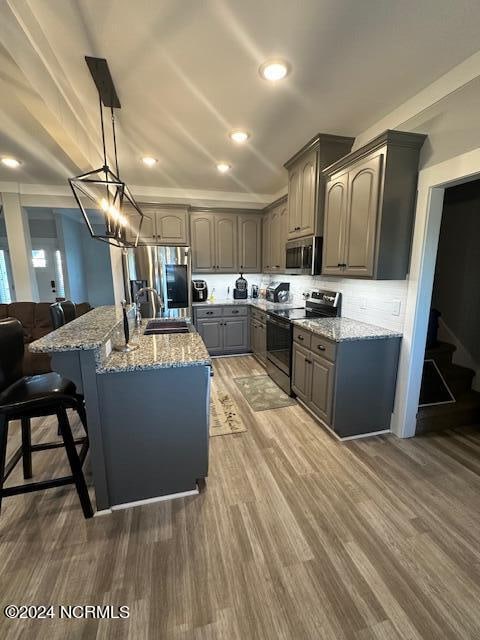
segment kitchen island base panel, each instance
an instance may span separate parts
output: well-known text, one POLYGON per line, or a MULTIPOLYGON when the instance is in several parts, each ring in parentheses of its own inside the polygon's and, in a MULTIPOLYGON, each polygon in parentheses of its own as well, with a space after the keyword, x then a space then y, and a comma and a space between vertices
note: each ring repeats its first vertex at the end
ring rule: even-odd
POLYGON ((119 511, 164 501, 168 501, 182 498, 195 496, 200 494, 199 488, 187 491, 141 500, 112 506, 111 508, 96 512, 93 516, 98 517, 111 514, 115 511, 119 511))
POLYGON ((197 489, 197 480, 208 476, 208 458, 209 418, 205 398, 209 398, 210 367, 201 366, 105 374, 96 377, 101 410, 100 426, 103 444, 105 473, 108 492, 108 504, 106 508, 197 489))

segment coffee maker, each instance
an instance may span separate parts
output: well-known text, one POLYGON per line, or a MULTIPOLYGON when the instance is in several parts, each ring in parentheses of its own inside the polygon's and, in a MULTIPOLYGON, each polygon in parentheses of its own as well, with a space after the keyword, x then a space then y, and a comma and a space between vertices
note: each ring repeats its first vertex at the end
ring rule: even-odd
POLYGON ((242 273, 240 273, 240 277, 236 280, 235 285, 233 292, 233 299, 247 299, 248 295, 248 284, 246 279, 244 278, 242 273))
POLYGON ((202 280, 192 280, 192 302, 206 302, 208 297, 208 289, 206 281, 202 280))

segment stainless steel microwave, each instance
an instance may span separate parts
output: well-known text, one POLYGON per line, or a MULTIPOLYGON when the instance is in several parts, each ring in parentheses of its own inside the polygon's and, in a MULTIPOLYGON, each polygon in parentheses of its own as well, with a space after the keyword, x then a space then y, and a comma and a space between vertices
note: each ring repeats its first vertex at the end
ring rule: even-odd
POLYGON ((321 272, 322 246, 323 238, 316 236, 311 236, 297 240, 293 240, 286 243, 286 273, 293 275, 319 275, 321 272))

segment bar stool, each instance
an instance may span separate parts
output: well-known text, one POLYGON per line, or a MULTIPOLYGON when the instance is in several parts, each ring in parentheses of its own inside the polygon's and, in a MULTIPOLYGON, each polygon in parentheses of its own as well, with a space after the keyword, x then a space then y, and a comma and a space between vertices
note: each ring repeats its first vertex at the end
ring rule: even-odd
POLYGON ((68 300, 64 300, 59 303, 63 312, 65 325, 76 318, 76 306, 72 301, 68 300))
POLYGON ((86 417, 83 398, 77 394, 74 383, 53 372, 34 376, 22 376, 22 363, 24 351, 23 330, 21 323, 13 318, 0 319, 0 510, 3 497, 51 488, 71 484, 75 484, 85 518, 92 518, 93 512, 82 468, 89 447, 88 436, 75 440, 72 433, 66 408, 75 408, 86 430, 86 417), (25 479, 32 478, 32 452, 56 448, 65 447, 72 475, 10 487, 4 487, 4 483, 20 459, 23 458, 23 473, 25 479), (50 416, 57 415, 59 430, 63 441, 31 445, 31 418, 50 416), (21 420, 22 444, 6 464, 6 456, 8 429, 11 420, 21 420), (83 445, 79 454, 76 448, 77 443, 83 445))
POLYGON ((50 314, 53 327, 54 331, 65 324, 65 317, 63 309, 60 302, 56 302, 58 303, 53 303, 50 307, 50 314))

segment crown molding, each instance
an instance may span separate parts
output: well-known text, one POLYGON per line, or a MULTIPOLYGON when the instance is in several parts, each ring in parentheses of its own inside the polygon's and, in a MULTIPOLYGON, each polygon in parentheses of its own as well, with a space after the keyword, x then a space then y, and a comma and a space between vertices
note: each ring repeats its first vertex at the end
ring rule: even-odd
MULTIPOLYGON (((180 204, 198 207, 221 206, 233 208, 261 209, 266 205, 277 199, 275 194, 261 194, 207 190, 137 186, 131 185, 130 189, 138 202, 147 202, 153 204, 180 204)), ((23 206, 77 207, 68 185, 49 185, 9 182, 0 182, 0 193, 16 193, 20 195, 23 206)))

